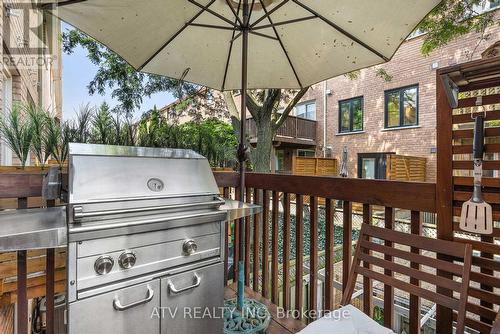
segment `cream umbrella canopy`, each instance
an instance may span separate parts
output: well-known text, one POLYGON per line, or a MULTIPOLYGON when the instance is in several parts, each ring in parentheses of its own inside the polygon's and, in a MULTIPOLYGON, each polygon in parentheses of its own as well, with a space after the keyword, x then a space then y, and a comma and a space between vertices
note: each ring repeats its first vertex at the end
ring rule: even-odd
MULTIPOLYGON (((110 48, 137 70, 183 80, 219 90, 240 90, 268 88, 302 88, 335 76, 388 61, 400 45, 426 15, 439 4, 440 0, 187 0, 72 0, 58 1, 42 0, 42 7, 110 48)), ((241 102, 240 143, 238 153, 240 164, 240 191, 244 189, 246 94, 242 94, 241 102)), ((238 305, 241 310, 243 304, 244 264, 240 261, 239 265, 240 271, 238 282, 238 305)), ((240 236, 240 254, 244 254, 244 236, 240 236)))

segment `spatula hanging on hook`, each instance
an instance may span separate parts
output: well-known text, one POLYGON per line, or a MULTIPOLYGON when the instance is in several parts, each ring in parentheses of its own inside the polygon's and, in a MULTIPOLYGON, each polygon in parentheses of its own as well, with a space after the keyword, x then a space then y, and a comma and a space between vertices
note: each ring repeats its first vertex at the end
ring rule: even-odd
POLYGON ((481 182, 482 176, 482 164, 484 145, 484 116, 477 116, 475 119, 474 129, 473 148, 474 176, 474 185, 472 198, 463 204, 460 219, 460 229, 464 231, 481 234, 493 234, 492 206, 484 201, 482 194, 481 182))

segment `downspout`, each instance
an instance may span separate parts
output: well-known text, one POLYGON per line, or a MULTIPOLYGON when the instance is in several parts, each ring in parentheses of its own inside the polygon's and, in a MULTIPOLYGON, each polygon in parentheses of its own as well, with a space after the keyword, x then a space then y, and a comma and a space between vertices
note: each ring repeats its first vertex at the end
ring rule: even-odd
POLYGON ((327 138, 327 80, 324 81, 323 90, 323 150, 323 158, 326 158, 327 142, 326 144, 327 138))

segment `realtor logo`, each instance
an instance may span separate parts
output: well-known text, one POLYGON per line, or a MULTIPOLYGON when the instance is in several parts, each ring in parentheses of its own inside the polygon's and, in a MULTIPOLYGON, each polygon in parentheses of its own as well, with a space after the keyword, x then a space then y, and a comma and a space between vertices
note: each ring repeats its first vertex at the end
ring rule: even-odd
POLYGON ((4 19, 3 23, 4 39, 4 43, 6 50, 3 55, 3 62, 8 68, 27 69, 25 68, 36 70, 37 67, 42 67, 48 68, 58 63, 55 61, 57 56, 55 52, 59 47, 60 24, 58 19, 54 16, 43 11, 34 1, 28 0, 12 0, 10 1, 4 1, 4 19))

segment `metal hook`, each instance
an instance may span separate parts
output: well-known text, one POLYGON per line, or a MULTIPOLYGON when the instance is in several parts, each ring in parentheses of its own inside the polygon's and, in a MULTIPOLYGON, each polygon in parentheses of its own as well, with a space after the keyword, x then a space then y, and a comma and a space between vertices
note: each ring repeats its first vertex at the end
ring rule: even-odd
MULTIPOLYGON (((482 107, 483 111, 483 118, 486 118, 486 110, 483 105, 483 97, 481 96, 477 96, 476 99, 476 104, 475 102, 476 107, 482 107)), ((473 116, 474 112, 473 113, 473 108, 471 108, 470 115, 471 115, 471 119, 475 120, 476 117, 473 116)))

